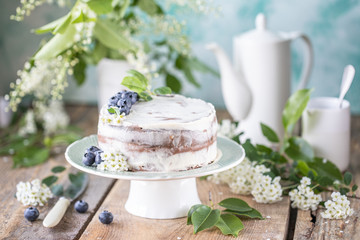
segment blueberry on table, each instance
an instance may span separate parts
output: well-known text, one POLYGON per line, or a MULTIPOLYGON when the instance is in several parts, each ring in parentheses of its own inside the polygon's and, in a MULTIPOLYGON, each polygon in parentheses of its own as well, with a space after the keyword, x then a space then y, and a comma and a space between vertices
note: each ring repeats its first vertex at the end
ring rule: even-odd
POLYGON ((85 153, 83 157, 82 162, 84 165, 89 166, 93 165, 95 161, 95 154, 92 152, 89 152, 85 153))
POLYGON ((106 211, 101 212, 99 216, 99 219, 101 223, 105 224, 109 224, 113 221, 113 217, 112 213, 105 210, 106 211))
POLYGON ((29 221, 31 221, 31 222, 36 220, 39 216, 39 210, 38 212, 37 208, 33 207, 30 207, 26 209, 24 213, 24 217, 29 221))
POLYGON ((100 151, 96 151, 95 154, 95 164, 98 165, 102 162, 103 162, 102 158, 101 157, 101 153, 103 153, 103 151, 99 150, 100 151))
POLYGON ((81 213, 85 213, 88 209, 88 203, 82 200, 78 200, 75 204, 74 207, 77 212, 81 213))

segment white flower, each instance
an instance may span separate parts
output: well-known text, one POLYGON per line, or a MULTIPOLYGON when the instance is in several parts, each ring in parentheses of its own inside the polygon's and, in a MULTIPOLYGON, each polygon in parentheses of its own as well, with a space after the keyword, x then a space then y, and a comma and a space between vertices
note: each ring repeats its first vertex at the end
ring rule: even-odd
POLYGON ((36 205, 43 206, 48 200, 48 199, 53 197, 53 195, 50 189, 45 184, 41 184, 41 181, 38 179, 36 179, 30 182, 19 182, 16 187, 17 189, 16 196, 17 200, 21 202, 25 206, 29 205, 34 206, 38 206, 36 205))
POLYGON ((65 111, 63 107, 63 103, 60 101, 51 100, 49 104, 47 105, 46 105, 41 102, 36 102, 35 106, 35 110, 37 115, 37 119, 43 124, 44 130, 46 135, 54 133, 58 130, 61 129, 65 128, 69 123, 69 118, 65 111))
POLYGON ((229 119, 226 119, 221 121, 221 124, 218 124, 217 135, 220 136, 231 138, 232 138, 237 135, 236 130, 236 124, 231 122, 229 119))
POLYGON ((333 219, 344 219, 350 216, 354 213, 354 210, 350 208, 350 202, 345 195, 342 195, 338 192, 333 192, 331 195, 332 200, 329 200, 325 202, 325 208, 326 208, 325 212, 321 212, 321 216, 324 218, 333 219))
POLYGON ((104 151, 101 155, 101 159, 104 161, 97 165, 97 169, 109 171, 116 172, 128 171, 129 165, 128 167, 127 159, 125 156, 118 151, 110 150, 112 151, 104 151))
POLYGON ((309 187, 311 184, 311 179, 307 177, 303 177, 300 182, 300 184, 297 188, 290 191, 289 193, 290 199, 292 202, 291 206, 294 208, 298 208, 304 210, 316 210, 319 204, 322 200, 321 195, 319 194, 315 194, 311 188, 309 187))
POLYGON ((35 122, 34 112, 32 110, 28 110, 26 113, 25 118, 25 125, 19 129, 19 135, 24 136, 28 134, 31 134, 36 133, 37 130, 35 122))
POLYGON ((282 179, 278 176, 273 179, 269 176, 264 175, 260 175, 260 179, 256 181, 256 183, 253 187, 253 191, 252 189, 251 193, 254 197, 255 201, 261 203, 272 203, 283 200, 282 199, 282 189, 280 183, 280 179, 282 179))

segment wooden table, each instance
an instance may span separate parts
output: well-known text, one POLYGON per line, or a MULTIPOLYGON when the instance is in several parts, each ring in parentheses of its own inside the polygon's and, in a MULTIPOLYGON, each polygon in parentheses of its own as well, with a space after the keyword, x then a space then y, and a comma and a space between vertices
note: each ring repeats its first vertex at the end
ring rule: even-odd
MULTIPOLYGON (((233 237, 221 235, 217 229, 206 230, 193 236, 192 226, 186 226, 186 218, 170 220, 158 220, 146 219, 130 215, 123 208, 128 195, 129 181, 121 180, 114 180, 100 177, 90 176, 90 182, 87 190, 81 198, 89 203, 89 210, 84 214, 76 213, 71 205, 60 224, 54 228, 44 228, 41 221, 56 201, 51 200, 47 206, 39 208, 41 213, 39 219, 33 223, 27 222, 23 216, 24 208, 14 197, 16 190, 16 184, 20 181, 28 181, 35 178, 43 178, 51 174, 50 170, 53 166, 64 165, 68 167, 69 171, 73 171, 61 152, 44 164, 39 166, 30 168, 12 169, 12 160, 8 157, 0 158, 1 167, 0 182, 0 239, 92 239, 96 240, 105 239, 227 239, 234 239, 233 237), (110 210, 114 215, 114 222, 109 225, 104 225, 99 222, 98 215, 102 210, 110 210)), ((360 199, 354 197, 350 200, 355 212, 353 216, 345 220, 326 220, 320 217, 320 210, 314 212, 291 209, 289 198, 285 196, 281 202, 269 205, 256 203, 251 197, 232 194, 226 185, 216 185, 206 181, 197 180, 198 188, 201 200, 204 204, 208 204, 208 191, 212 192, 213 202, 218 202, 225 198, 232 197, 240 197, 261 212, 265 220, 244 220, 245 229, 240 232, 239 239, 360 239, 360 199)), ((67 109, 71 116, 72 122, 84 129, 86 135, 96 133, 97 119, 98 115, 96 107, 82 106, 69 106, 67 109)), ((355 180, 360 186, 360 117, 355 115, 352 119, 352 153, 350 170, 355 174, 355 180)), ((219 119, 229 118, 228 114, 223 111, 218 111, 219 119)))

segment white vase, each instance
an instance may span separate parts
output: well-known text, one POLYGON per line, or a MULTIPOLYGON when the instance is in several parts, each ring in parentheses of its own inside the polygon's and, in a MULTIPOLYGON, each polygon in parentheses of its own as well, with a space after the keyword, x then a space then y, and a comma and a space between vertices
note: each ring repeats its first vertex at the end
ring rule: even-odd
POLYGON ((114 95, 118 92, 127 88, 121 85, 122 79, 126 76, 126 72, 133 67, 125 60, 117 60, 109 59, 105 58, 100 61, 97 67, 98 83, 99 88, 98 91, 98 106, 100 110, 103 105, 107 104, 109 98, 114 95))

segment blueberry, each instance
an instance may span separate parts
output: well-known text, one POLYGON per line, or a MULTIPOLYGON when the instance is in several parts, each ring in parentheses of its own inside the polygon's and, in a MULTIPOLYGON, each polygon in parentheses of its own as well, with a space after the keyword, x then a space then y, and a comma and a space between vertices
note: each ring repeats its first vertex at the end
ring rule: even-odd
POLYGON ((99 219, 101 223, 105 224, 109 224, 113 221, 113 217, 112 213, 105 210, 106 211, 101 212, 99 216, 99 219))
POLYGON ((88 152, 84 154, 82 161, 83 164, 87 166, 91 166, 95 161, 95 154, 92 152, 88 152))
POLYGON ((108 102, 108 106, 116 106, 117 101, 121 98, 118 98, 120 97, 114 96, 110 98, 108 102))
POLYGON ((117 102, 117 106, 120 108, 123 107, 127 106, 125 107, 131 108, 132 105, 131 100, 129 100, 125 98, 126 99, 121 99, 117 102))
POLYGON ((89 152, 96 153, 94 152, 101 150, 99 148, 95 146, 93 146, 89 147, 86 151, 87 153, 89 152))
POLYGON ((128 115, 130 112, 130 108, 126 106, 122 107, 120 107, 120 113, 125 113, 125 115, 128 115))
POLYGON ((137 93, 135 92, 133 92, 129 97, 131 101, 132 104, 136 103, 137 100, 138 102, 138 98, 139 98, 137 93))
POLYGON ((88 209, 88 203, 82 200, 78 200, 75 204, 74 207, 77 212, 81 213, 85 213, 88 209))
POLYGON ((103 160, 101 158, 101 153, 103 153, 103 151, 99 150, 100 151, 96 151, 95 154, 95 164, 99 165, 102 161, 103 163, 103 160))
POLYGON ((29 221, 31 221, 31 222, 36 220, 39 216, 39 210, 38 212, 37 208, 33 207, 30 207, 26 209, 24 213, 24 217, 29 221))

